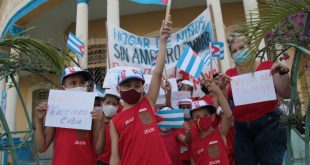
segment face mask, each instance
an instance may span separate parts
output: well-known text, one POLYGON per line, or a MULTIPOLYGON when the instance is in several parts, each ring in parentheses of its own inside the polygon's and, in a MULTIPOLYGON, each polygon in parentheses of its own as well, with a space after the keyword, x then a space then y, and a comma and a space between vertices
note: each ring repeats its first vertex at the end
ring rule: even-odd
POLYGON ((170 128, 162 128, 160 127, 161 132, 168 132, 172 129, 170 128))
POLYGON ((202 85, 201 89, 205 94, 209 94, 211 92, 209 92, 207 87, 204 85, 202 85))
POLYGON ((121 99, 122 99, 127 103, 131 105, 135 104, 140 100, 142 93, 137 92, 135 89, 129 89, 131 90, 124 91, 120 91, 121 99))
POLYGON ((116 114, 118 107, 111 105, 103 105, 102 108, 102 110, 105 116, 108 117, 112 117, 116 114))
POLYGON ((245 63, 247 60, 248 55, 249 53, 249 49, 247 48, 245 49, 244 49, 234 54, 233 57, 232 57, 236 64, 240 65, 245 64, 245 63))
POLYGON ((213 125, 212 118, 211 116, 207 116, 203 117, 197 120, 195 124, 196 124, 197 128, 202 132, 202 131, 206 131, 210 129, 212 126, 213 125))
POLYGON ((186 120, 190 120, 191 116, 190 113, 190 109, 184 109, 184 119, 186 120))
POLYGON ((73 88, 67 88, 64 90, 71 91, 76 91, 87 92, 87 87, 75 87, 73 88))

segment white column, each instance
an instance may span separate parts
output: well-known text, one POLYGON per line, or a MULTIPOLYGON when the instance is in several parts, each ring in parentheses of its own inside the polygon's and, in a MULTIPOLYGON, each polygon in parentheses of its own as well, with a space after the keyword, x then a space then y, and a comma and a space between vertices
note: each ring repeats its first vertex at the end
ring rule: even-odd
MULTIPOLYGON (((115 25, 119 27, 120 25, 120 19, 119 4, 119 0, 107 0, 107 23, 110 23, 115 25)), ((107 54, 106 58, 107 64, 107 68, 110 68, 109 59, 109 54, 107 54)))
MULTIPOLYGON (((258 7, 257 0, 243 0, 244 12, 245 12, 246 20, 249 20, 251 18, 251 13, 255 14, 255 16, 257 12, 258 14, 258 7)), ((253 18, 257 18, 258 17, 254 17, 252 16, 253 18)))
MULTIPOLYGON (((9 80, 6 86, 7 94, 7 100, 6 111, 5 116, 9 126, 10 130, 12 131, 16 130, 16 115, 17 107, 18 101, 17 103, 18 97, 18 95, 15 87, 11 79, 9 77, 9 80)), ((18 84, 18 76, 14 76, 14 77, 18 84)))
POLYGON ((119 5, 119 0, 107 0, 107 22, 111 23, 117 26, 120 26, 120 22, 119 5))
POLYGON ((213 21, 214 27, 214 28, 216 31, 217 40, 225 43, 224 46, 224 58, 221 62, 222 68, 222 72, 224 72, 228 69, 231 68, 231 64, 232 64, 229 50, 227 45, 226 42, 225 28, 223 20, 221 7, 220 0, 207 0, 208 8, 211 4, 213 10, 214 22, 213 21))
POLYGON ((89 0, 77 0, 77 6, 76 25, 76 35, 81 41, 85 43, 84 56, 85 57, 81 60, 80 64, 83 69, 85 69, 87 68, 88 48, 88 4, 89 0))
MULTIPOLYGON (((257 19, 258 17, 258 13, 259 13, 258 9, 258 5, 257 0, 243 0, 243 3, 245 15, 246 17, 246 21, 250 21, 251 17, 253 19, 257 19)), ((259 49, 261 49, 265 47, 265 43, 264 40, 262 40, 259 46, 259 49)))

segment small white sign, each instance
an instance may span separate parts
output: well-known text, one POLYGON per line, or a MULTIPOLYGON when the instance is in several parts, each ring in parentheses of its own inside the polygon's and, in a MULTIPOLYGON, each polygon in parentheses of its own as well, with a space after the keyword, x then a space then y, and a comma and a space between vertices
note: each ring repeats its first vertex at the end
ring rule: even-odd
POLYGON ((49 94, 48 103, 48 108, 46 117, 45 126, 52 127, 70 128, 74 129, 91 130, 92 119, 90 114, 93 109, 94 105, 95 97, 95 93, 91 92, 68 91, 62 90, 50 90, 49 94))
POLYGON ((231 78, 231 81, 232 91, 234 103, 236 106, 267 101, 276 100, 276 96, 274 84, 272 76, 270 74, 270 70, 262 70, 264 71, 259 71, 252 73, 244 74, 237 76, 231 78))
MULTIPOLYGON (((189 91, 179 91, 175 92, 172 92, 171 97, 171 103, 173 108, 178 109, 178 102, 183 99, 187 98, 191 98, 190 93, 189 91)), ((159 95, 158 99, 157 100, 156 104, 165 104, 166 102, 166 100, 165 95, 159 95)))
POLYGON ((103 88, 110 88, 115 89, 118 85, 118 77, 119 73, 122 68, 123 67, 116 67, 108 69, 107 73, 104 80, 103 88))

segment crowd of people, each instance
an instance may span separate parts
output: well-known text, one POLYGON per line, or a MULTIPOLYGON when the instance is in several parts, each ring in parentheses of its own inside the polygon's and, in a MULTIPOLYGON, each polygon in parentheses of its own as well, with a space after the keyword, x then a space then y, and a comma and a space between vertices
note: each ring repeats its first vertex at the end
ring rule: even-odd
MULTIPOLYGON (((249 50, 247 38, 240 33, 235 32, 228 39, 229 48, 236 67, 229 69, 224 73, 215 73, 211 79, 205 78, 201 81, 201 89, 205 94, 200 97, 192 97, 184 99, 178 101, 178 108, 184 110, 184 121, 183 128, 159 128, 157 124, 158 120, 156 113, 159 109, 168 111, 172 109, 171 100, 171 85, 167 80, 162 87, 162 74, 164 69, 167 43, 168 38, 171 32, 172 21, 163 21, 160 31, 160 50, 158 54, 156 67, 153 71, 149 90, 144 92, 145 79, 139 68, 125 67, 118 74, 118 85, 113 89, 106 89, 104 95, 96 98, 95 106, 91 113, 93 121, 91 131, 61 128, 44 127, 44 121, 48 108, 48 102, 41 102, 36 108, 36 129, 35 133, 36 143, 40 152, 44 152, 53 141, 54 148, 53 165, 93 165, 178 165, 265 165, 281 165, 286 147, 286 126, 279 121, 282 112, 279 108, 279 101, 275 100, 235 106, 230 81, 230 77, 252 72, 245 64, 249 50), (161 86, 166 92, 166 105, 156 105, 156 104, 161 86)), ((255 71, 270 70, 273 79, 277 97, 288 98, 290 94, 289 69, 281 64, 267 61, 255 63, 255 71)), ((76 67, 65 68, 61 81, 62 90, 88 91, 87 85, 91 80, 91 73, 76 67)), ((177 80, 178 90, 183 91, 189 91, 193 96, 194 84, 189 80, 177 80)))

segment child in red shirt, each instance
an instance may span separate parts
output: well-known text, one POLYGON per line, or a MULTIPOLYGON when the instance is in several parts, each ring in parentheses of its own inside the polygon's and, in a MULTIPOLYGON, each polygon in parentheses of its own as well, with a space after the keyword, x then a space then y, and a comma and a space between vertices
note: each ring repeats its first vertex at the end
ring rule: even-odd
MULTIPOLYGON (((96 164, 96 154, 103 152, 103 145, 105 140, 104 133, 105 128, 104 123, 102 119, 102 113, 99 108, 99 110, 94 108, 94 109, 91 113, 93 120, 92 129, 91 131, 62 128, 44 127, 44 119, 46 115, 47 111, 47 103, 46 101, 39 104, 36 108, 36 124, 35 137, 39 152, 43 152, 47 150, 47 149, 54 140, 54 148, 52 165, 75 165, 96 164)), ((64 90, 87 91, 87 82, 93 78, 89 72, 82 70, 78 67, 69 67, 64 70, 61 80, 64 90)))
POLYGON ((163 71, 165 62, 167 40, 170 34, 172 22, 169 19, 168 23, 163 21, 160 34, 160 50, 157 59, 157 64, 153 72, 149 90, 144 96, 143 91, 143 85, 145 81, 142 72, 138 69, 130 67, 124 67, 119 74, 118 90, 123 101, 123 110, 113 118, 110 124, 111 146, 111 153, 110 164, 113 165, 168 165, 172 163, 163 144, 157 124, 154 110, 159 91, 163 71))
POLYGON ((207 80, 206 85, 209 91, 213 93, 218 99, 219 104, 223 110, 223 116, 220 124, 218 127, 218 117, 216 117, 216 109, 214 106, 207 104, 204 100, 200 100, 193 102, 191 112, 191 116, 195 124, 191 128, 191 140, 189 144, 191 154, 192 158, 196 165, 210 165, 208 164, 217 165, 228 165, 229 163, 228 157, 226 152, 227 148, 226 136, 231 126, 232 122, 232 116, 230 108, 226 99, 222 92, 216 84, 210 80, 207 80))
MULTIPOLYGON (((181 143, 188 143, 190 139, 190 126, 188 122, 184 122, 184 127, 183 129, 185 134, 182 133, 181 130, 173 128, 161 128, 160 126, 160 134, 162 138, 163 142, 163 143, 171 159, 172 163, 172 165, 182 165, 183 163, 183 161, 179 151, 181 143)), ((171 110, 171 108, 167 107, 166 107, 161 110, 171 110)), ((164 116, 161 117, 165 118, 164 116)))
POLYGON ((114 116, 116 115, 120 102, 120 96, 115 89, 106 89, 101 103, 103 113, 105 118, 106 126, 105 128, 106 142, 104 146, 104 152, 100 155, 97 158, 97 165, 108 165, 110 160, 111 152, 111 145, 110 128, 109 123, 114 116))

